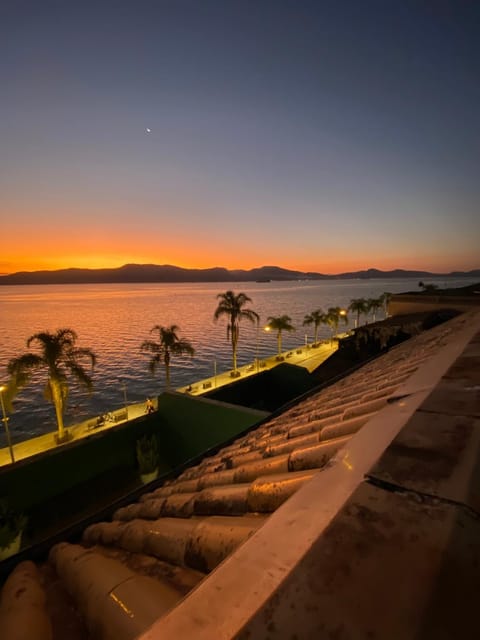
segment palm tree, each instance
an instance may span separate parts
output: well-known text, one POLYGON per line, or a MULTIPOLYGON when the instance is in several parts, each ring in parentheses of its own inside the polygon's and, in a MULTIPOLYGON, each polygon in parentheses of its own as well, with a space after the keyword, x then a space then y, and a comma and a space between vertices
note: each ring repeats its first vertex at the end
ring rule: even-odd
POLYGON ((385 318, 389 317, 388 316, 388 304, 392 298, 392 294, 389 292, 384 292, 380 297, 381 302, 382 302, 384 313, 385 318))
POLYGON ((318 329, 320 325, 325 322, 325 313, 320 309, 316 309, 318 310, 313 311, 309 314, 306 314, 303 321, 303 326, 314 324, 314 344, 316 345, 318 341, 318 329))
POLYGON ((355 324, 355 328, 358 328, 360 321, 360 315, 365 314, 366 316, 368 310, 367 307, 367 302, 365 298, 360 298, 356 299, 352 299, 348 308, 349 311, 356 313, 355 324))
POLYGON ((375 298, 371 298, 367 300, 367 302, 368 312, 372 311, 373 319, 373 323, 377 322, 376 321, 376 313, 379 309, 383 307, 383 302, 380 298, 376 299, 375 298))
POLYGON ((165 327, 160 325, 155 325, 150 332, 158 332, 159 336, 159 342, 147 340, 142 343, 140 349, 144 352, 153 354, 149 362, 149 370, 154 376, 158 365, 162 362, 165 366, 166 382, 166 389, 169 390, 170 386, 170 364, 172 355, 181 355, 186 354, 192 356, 194 355, 194 349, 188 341, 179 338, 177 334, 179 328, 176 324, 165 327))
POLYGON ((349 323, 348 322, 347 312, 343 309, 339 307, 332 307, 328 309, 325 320, 327 324, 331 327, 332 331, 332 338, 337 336, 340 318, 342 318, 345 324, 349 323))
POLYGON ((58 329, 55 333, 41 332, 35 334, 28 338, 26 344, 28 349, 33 342, 38 345, 40 353, 27 353, 17 358, 11 359, 8 364, 7 369, 10 376, 9 386, 13 396, 28 383, 33 373, 37 370, 42 369, 46 370, 47 378, 44 394, 46 399, 54 404, 58 429, 57 442, 63 442, 68 438, 64 428, 63 416, 69 394, 68 374, 72 377, 90 392, 93 388, 92 379, 79 361, 83 358, 90 359, 92 370, 96 363, 96 356, 89 348, 80 348, 76 347, 77 333, 70 328, 58 329))
POLYGON ((246 294, 242 293, 236 294, 233 291, 229 290, 224 293, 218 294, 217 297, 220 301, 214 313, 214 320, 216 321, 222 316, 227 316, 228 320, 227 329, 227 340, 230 339, 232 348, 233 372, 235 376, 237 372, 237 350, 239 338, 239 324, 242 319, 246 319, 253 323, 259 321, 259 315, 251 309, 244 307, 247 303, 253 301, 246 294))
POLYGON ((277 337, 278 357, 280 357, 282 352, 282 331, 292 332, 296 330, 294 326, 291 323, 291 318, 287 315, 283 315, 278 317, 268 317, 266 329, 269 330, 273 330, 277 331, 277 337))

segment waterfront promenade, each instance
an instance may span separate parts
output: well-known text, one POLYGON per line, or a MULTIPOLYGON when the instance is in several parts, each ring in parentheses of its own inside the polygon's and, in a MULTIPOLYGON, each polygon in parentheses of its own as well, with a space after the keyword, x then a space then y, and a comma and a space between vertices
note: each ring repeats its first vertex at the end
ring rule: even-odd
MULTIPOLYGON (((282 353, 280 361, 276 355, 237 368, 240 376, 233 378, 230 370, 176 389, 176 391, 194 396, 200 396, 219 388, 268 370, 283 362, 303 367, 312 372, 338 348, 338 341, 324 341, 314 348, 310 345, 282 353)), ((98 416, 93 417, 80 423, 69 426, 67 430, 70 436, 68 443, 97 434, 144 415, 146 411, 146 406, 143 402, 129 405, 124 409, 115 411, 111 414, 116 420, 99 421, 98 416)), ((56 431, 53 431, 13 445, 13 450, 15 462, 49 450, 66 445, 58 445, 55 440, 56 431)), ((9 447, 0 449, 0 466, 11 465, 11 457, 9 447)), ((153 401, 156 409, 156 397, 153 401)))

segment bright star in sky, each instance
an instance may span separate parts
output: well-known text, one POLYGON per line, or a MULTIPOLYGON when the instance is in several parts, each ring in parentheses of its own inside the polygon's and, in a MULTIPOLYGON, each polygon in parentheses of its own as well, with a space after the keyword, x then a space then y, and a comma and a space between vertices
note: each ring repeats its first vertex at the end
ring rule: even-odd
POLYGON ((149 133, 151 133, 151 129, 150 128, 146 128, 146 132, 149 133))

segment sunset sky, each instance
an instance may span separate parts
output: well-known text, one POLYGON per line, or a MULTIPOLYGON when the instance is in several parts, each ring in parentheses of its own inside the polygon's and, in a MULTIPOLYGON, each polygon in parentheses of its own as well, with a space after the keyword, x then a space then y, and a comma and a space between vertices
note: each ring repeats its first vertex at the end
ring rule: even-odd
POLYGON ((57 0, 3 0, 0 4, 0 273, 70 267, 114 267, 133 262, 199 267, 249 268, 266 265, 331 273, 371 267, 424 269, 437 272, 480 268, 480 3, 472 0, 313 1, 295 0, 57 0))

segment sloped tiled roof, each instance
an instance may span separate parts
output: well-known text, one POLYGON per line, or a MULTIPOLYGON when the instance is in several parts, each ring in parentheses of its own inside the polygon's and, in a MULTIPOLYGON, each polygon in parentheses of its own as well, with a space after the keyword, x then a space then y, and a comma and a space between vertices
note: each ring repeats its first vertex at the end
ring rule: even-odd
POLYGON ((50 624, 55 637, 70 638, 134 639, 175 606, 211 572, 259 529, 277 509, 314 476, 330 465, 334 457, 366 423, 389 405, 401 401, 402 395, 397 393, 415 371, 445 345, 464 320, 456 319, 405 342, 336 383, 315 393, 222 449, 151 492, 143 495, 139 501, 117 510, 111 522, 94 523, 85 530, 81 544, 61 543, 52 548, 48 563, 36 567, 31 563, 22 563, 11 575, 4 588, 0 610, 1 629, 15 628, 19 614, 28 630, 25 639, 50 639, 50 624))

